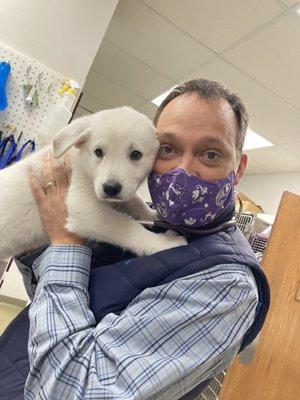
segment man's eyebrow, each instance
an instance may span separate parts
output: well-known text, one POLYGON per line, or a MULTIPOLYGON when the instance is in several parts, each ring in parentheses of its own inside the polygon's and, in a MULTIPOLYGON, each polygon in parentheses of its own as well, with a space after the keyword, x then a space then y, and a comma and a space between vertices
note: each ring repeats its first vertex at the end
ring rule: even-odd
MULTIPOLYGON (((227 151, 231 151, 230 147, 226 140, 222 140, 221 138, 217 138, 212 136, 203 136, 197 143, 197 147, 203 143, 213 145, 218 145, 227 149, 227 151)), ((165 132, 160 135, 161 140, 162 139, 169 139, 178 140, 178 137, 173 134, 169 132, 165 132)))
POLYGON ((227 140, 224 139, 219 137, 206 136, 202 138, 197 142, 196 148, 198 151, 198 147, 201 147, 203 144, 211 146, 216 146, 226 153, 228 154, 232 153, 232 150, 230 145, 227 140))
POLYGON ((167 132, 165 132, 161 134, 160 137, 162 139, 177 139, 177 138, 174 134, 167 132))
POLYGON ((206 136, 202 138, 197 142, 200 143, 204 142, 206 143, 218 145, 222 145, 226 147, 228 146, 226 141, 221 139, 222 138, 217 138, 210 136, 206 136))

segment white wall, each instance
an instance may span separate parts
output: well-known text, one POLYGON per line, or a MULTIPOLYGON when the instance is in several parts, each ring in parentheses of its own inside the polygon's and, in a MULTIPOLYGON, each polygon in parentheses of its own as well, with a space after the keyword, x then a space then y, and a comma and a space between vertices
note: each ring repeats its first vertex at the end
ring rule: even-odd
POLYGON ((277 209, 282 195, 283 191, 289 191, 294 193, 300 195, 300 172, 286 172, 284 173, 272 173, 268 174, 246 175, 237 187, 238 191, 242 192, 256 203, 262 207, 267 214, 276 214, 277 209))
POLYGON ((0 0, 1 19, 0 28, 0 42, 38 61, 58 73, 76 80, 83 86, 87 75, 119 0, 0 0))

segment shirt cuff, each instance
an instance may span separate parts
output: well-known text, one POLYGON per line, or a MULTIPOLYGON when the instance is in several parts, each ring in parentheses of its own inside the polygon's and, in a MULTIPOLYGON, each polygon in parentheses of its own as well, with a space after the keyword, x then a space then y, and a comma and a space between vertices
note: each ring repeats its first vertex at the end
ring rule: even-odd
POLYGON ((55 245, 47 248, 35 261, 32 267, 35 276, 38 282, 38 286, 43 282, 52 282, 68 284, 69 283, 79 283, 87 286, 89 281, 91 260, 92 250, 86 246, 74 245, 55 245))

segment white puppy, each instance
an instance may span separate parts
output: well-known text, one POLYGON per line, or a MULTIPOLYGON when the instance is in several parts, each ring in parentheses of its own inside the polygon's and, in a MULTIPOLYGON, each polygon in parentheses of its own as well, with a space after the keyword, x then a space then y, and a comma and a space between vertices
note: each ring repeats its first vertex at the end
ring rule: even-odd
POLYGON ((146 229, 134 219, 153 220, 154 212, 135 193, 152 168, 159 145, 153 124, 147 117, 129 107, 122 107, 116 109, 106 110, 77 119, 54 136, 53 145, 47 146, 0 172, 0 202, 1 206, 0 217, 0 259, 19 254, 49 243, 49 239, 43 229, 39 213, 28 182, 28 168, 30 164, 40 178, 43 158, 46 153, 51 152, 55 158, 59 158, 69 150, 72 169, 72 176, 66 202, 68 209, 67 229, 83 237, 110 243, 132 251, 139 256, 148 255, 166 249, 186 244, 186 240, 182 236, 166 234, 157 234, 146 229))

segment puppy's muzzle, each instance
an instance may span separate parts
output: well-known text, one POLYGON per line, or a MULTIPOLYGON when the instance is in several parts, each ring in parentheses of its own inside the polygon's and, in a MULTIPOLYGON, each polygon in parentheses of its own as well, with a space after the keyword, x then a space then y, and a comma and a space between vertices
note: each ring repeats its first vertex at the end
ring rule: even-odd
POLYGON ((114 197, 118 195, 121 191, 122 189, 122 185, 117 182, 107 182, 103 184, 103 190, 105 194, 109 197, 114 197))

